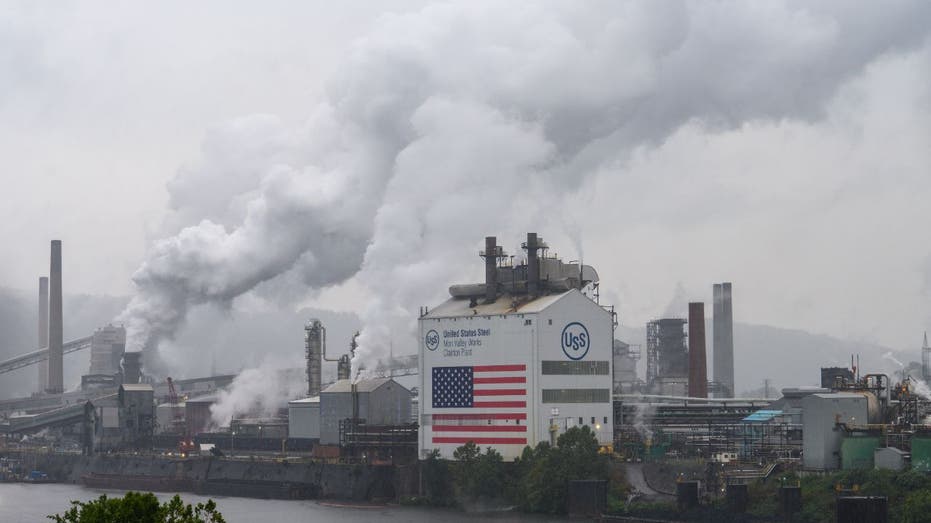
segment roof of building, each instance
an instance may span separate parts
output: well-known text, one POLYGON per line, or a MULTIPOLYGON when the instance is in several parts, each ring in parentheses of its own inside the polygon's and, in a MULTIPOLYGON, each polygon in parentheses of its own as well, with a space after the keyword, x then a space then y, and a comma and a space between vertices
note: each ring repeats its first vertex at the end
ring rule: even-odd
POLYGON ((834 392, 830 393, 818 393, 810 395, 812 396, 825 399, 860 399, 864 398, 863 394, 858 393, 844 392, 834 392))
POLYGON ((451 298, 428 312, 423 318, 440 318, 470 316, 485 316, 515 314, 532 314, 541 312, 570 293, 580 292, 574 289, 560 293, 542 296, 528 301, 526 296, 516 296, 505 294, 499 296, 495 302, 487 304, 480 300, 474 305, 467 299, 451 298))
MULTIPOLYGON (((402 388, 407 389, 390 378, 375 378, 373 379, 363 379, 356 382, 356 392, 361 393, 372 392, 388 382, 393 382, 402 388)), ((352 385, 352 381, 348 379, 342 379, 337 381, 322 391, 322 393, 347 393, 351 392, 352 385)))
POLYGON ((742 419, 743 422, 754 422, 758 423, 763 422, 768 422, 784 413, 780 410, 761 409, 749 415, 742 419))
POLYGON ((140 384, 134 384, 122 384, 121 388, 126 391, 154 392, 152 385, 139 383, 140 384))
POLYGON ((319 404, 320 400, 319 396, 313 396, 311 397, 294 400, 288 402, 289 405, 295 405, 297 406, 315 404, 319 404))

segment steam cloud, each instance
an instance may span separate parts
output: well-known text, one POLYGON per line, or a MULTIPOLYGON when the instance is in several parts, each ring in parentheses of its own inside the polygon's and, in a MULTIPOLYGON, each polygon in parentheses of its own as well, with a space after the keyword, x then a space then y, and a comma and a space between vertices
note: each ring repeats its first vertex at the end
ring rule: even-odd
POLYGON ((383 357, 394 333, 411 331, 415 306, 437 299, 436 289, 461 276, 485 233, 493 231, 506 238, 561 218, 555 210, 597 173, 610 172, 637 147, 657 144, 683 124, 698 122, 712 129, 730 129, 758 119, 816 119, 838 86, 887 51, 919 45, 928 35, 931 3, 904 1, 866 3, 629 2, 534 4, 442 4, 409 15, 384 17, 369 36, 358 42, 323 99, 302 126, 290 127, 271 115, 248 116, 211 131, 200 164, 181 171, 169 187, 176 222, 195 223, 156 243, 134 277, 137 293, 119 320, 127 324, 129 349, 145 350, 149 370, 172 368, 178 363, 171 354, 158 354, 159 341, 173 337, 192 306, 207 303, 227 305, 245 292, 308 292, 356 277, 374 297, 363 313, 364 327, 355 365, 383 357))

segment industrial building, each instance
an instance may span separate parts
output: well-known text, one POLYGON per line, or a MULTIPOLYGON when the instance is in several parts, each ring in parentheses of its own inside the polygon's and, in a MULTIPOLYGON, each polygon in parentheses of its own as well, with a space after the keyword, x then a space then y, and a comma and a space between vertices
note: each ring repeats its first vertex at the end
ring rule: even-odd
POLYGON ((486 279, 484 283, 451 286, 449 300, 421 315, 419 321, 420 347, 420 417, 419 450, 422 457, 437 449, 444 458, 451 458, 454 450, 468 441, 497 449, 507 461, 518 457, 525 446, 554 441, 559 434, 575 426, 589 426, 604 446, 613 443, 612 396, 613 385, 612 367, 615 318, 613 311, 582 292, 599 282, 593 267, 569 263, 547 256, 547 245, 534 233, 529 233, 523 247, 527 254, 526 264, 513 265, 493 237, 486 238, 486 248, 480 255, 485 259, 486 279))
POLYGON ((647 324, 647 370, 646 379, 650 392, 654 394, 676 396, 683 396, 687 395, 689 367, 688 347, 684 330, 686 320, 677 318, 666 318, 653 321, 647 324))
POLYGON ((391 378, 363 379, 353 383, 349 380, 339 380, 319 393, 319 440, 321 445, 339 445, 341 440, 341 424, 344 432, 346 420, 355 420, 359 423, 369 425, 398 425, 407 424, 410 418, 412 393, 391 378))
POLYGON ((288 402, 288 418, 289 424, 288 433, 289 437, 293 438, 312 439, 319 440, 320 436, 320 396, 316 396, 293 401, 288 402))

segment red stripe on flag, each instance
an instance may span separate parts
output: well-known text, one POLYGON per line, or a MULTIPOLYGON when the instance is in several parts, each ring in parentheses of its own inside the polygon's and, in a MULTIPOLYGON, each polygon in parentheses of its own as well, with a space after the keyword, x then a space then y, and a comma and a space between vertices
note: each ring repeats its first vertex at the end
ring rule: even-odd
POLYGON ((516 438, 494 437, 483 438, 481 437, 476 438, 465 436, 461 437, 434 437, 432 440, 433 443, 443 443, 464 444, 471 441, 477 445, 492 444, 514 444, 527 445, 527 438, 516 438))
POLYGON ((514 365, 496 365, 474 366, 473 369, 473 373, 480 372, 501 372, 522 371, 526 371, 526 365, 522 364, 516 364, 514 365))
POLYGON ((490 419, 527 419, 526 413, 465 413, 461 414, 432 414, 434 420, 442 420, 479 419, 483 420, 490 419))
POLYGON ((526 395, 526 389, 476 389, 472 391, 474 396, 519 396, 526 395))
POLYGON ((473 408, 526 408, 526 401, 491 401, 489 402, 473 402, 473 408))
POLYGON ((512 425, 433 425, 431 429, 435 432, 526 432, 526 426, 512 425))
POLYGON ((526 377, 485 377, 483 378, 473 378, 473 384, 497 384, 501 383, 506 384, 515 383, 526 383, 526 377))

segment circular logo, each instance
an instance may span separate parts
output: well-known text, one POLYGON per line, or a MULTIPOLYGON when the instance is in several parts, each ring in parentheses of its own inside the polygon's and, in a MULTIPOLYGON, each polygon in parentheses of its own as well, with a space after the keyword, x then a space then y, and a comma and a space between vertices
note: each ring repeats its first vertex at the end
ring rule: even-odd
POLYGON ((431 351, 433 351, 437 349, 439 345, 440 339, 439 335, 436 330, 430 330, 425 336, 424 340, 426 348, 431 351))
POLYGON ((573 322, 566 325, 562 331, 561 340, 561 346, 564 353, 569 359, 576 360, 582 359, 588 352, 591 342, 588 330, 584 325, 578 322, 573 322))

